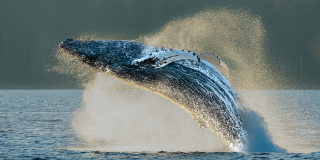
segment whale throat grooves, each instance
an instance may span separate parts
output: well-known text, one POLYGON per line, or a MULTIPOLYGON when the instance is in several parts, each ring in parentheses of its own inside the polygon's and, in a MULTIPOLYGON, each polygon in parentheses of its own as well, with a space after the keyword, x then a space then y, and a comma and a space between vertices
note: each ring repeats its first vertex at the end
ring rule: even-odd
POLYGON ((98 72, 103 72, 128 84, 136 86, 150 91, 160 95, 178 105, 189 113, 201 128, 207 128, 214 132, 234 151, 244 151, 246 147, 246 135, 239 111, 236 94, 229 83, 219 71, 212 65, 191 52, 153 47, 139 42, 120 40, 98 40, 86 41, 67 39, 59 45, 62 51, 77 60, 91 67, 98 72))

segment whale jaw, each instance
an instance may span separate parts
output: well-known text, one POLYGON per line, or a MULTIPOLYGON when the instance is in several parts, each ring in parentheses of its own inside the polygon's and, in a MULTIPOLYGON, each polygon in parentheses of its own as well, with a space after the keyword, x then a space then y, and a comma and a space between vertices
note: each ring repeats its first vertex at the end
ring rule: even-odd
POLYGON ((75 47, 72 47, 77 43, 79 43, 79 41, 71 39, 67 39, 63 41, 59 44, 59 48, 65 53, 72 56, 76 56, 75 57, 80 55, 79 51, 78 53, 75 47))
POLYGON ((85 40, 83 41, 81 40, 67 39, 65 40, 59 44, 59 48, 66 54, 72 58, 85 64, 94 69, 98 71, 107 72, 108 70, 107 66, 108 66, 106 62, 108 57, 104 56, 101 56, 101 53, 95 51, 96 47, 91 47, 95 45, 91 45, 94 43, 89 43, 93 41, 89 41, 85 40))
POLYGON ((77 47, 79 48, 75 47, 80 45, 78 44, 82 42, 80 41, 79 41, 71 39, 67 39, 65 40, 59 44, 59 48, 66 54, 77 60, 82 61, 86 60, 87 56, 85 52, 80 53, 79 47, 77 47))

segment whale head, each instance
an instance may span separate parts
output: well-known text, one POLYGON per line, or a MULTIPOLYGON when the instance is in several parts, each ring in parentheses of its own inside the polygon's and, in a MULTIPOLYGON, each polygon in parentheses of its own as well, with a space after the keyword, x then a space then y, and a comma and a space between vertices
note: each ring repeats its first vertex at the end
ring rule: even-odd
POLYGON ((197 62, 200 62, 200 58, 194 53, 190 51, 170 49, 151 47, 139 42, 124 40, 81 40, 67 39, 59 44, 60 49, 65 53, 75 59, 87 65, 97 71, 102 72, 119 79, 136 83, 144 83, 153 81, 158 77, 160 73, 163 74, 163 71, 168 65, 181 60, 189 60, 197 62))
POLYGON ((142 57, 141 51, 144 49, 144 45, 139 42, 126 41, 118 40, 81 40, 67 39, 59 44, 59 48, 65 53, 70 56, 74 59, 79 61, 89 66, 97 71, 113 74, 114 73, 132 69, 138 66, 134 66, 131 64, 133 60, 142 57))

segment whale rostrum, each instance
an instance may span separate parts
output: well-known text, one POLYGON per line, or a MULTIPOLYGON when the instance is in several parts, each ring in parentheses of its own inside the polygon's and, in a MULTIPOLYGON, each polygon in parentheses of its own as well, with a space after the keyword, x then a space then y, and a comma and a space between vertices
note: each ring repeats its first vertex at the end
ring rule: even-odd
MULTIPOLYGON (((140 42, 121 40, 97 40, 85 41, 68 39, 60 43, 59 47, 65 53, 77 60, 89 66, 98 72, 102 72, 126 83, 140 88, 145 89, 162 96, 167 99, 176 104, 188 112, 201 128, 207 128, 214 132, 230 147, 235 151, 241 151, 245 149, 246 145, 246 135, 240 115, 235 92, 221 73, 210 63, 202 59, 194 52, 181 50, 152 47, 140 42)), ((213 60, 214 64, 220 64, 220 59, 214 55, 213 60)))

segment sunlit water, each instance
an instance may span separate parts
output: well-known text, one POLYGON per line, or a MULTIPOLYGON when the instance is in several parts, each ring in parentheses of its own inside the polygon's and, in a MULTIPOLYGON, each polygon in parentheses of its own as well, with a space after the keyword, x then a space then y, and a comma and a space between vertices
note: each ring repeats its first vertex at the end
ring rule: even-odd
MULTIPOLYGON (((134 133, 124 130, 123 136, 110 135, 110 142, 107 136, 97 139, 97 143, 90 143, 75 131, 74 125, 76 117, 84 106, 83 100, 84 90, 0 90, 0 158, 122 158, 174 158, 179 159, 184 158, 222 158, 226 159, 243 158, 285 158, 289 159, 314 158, 320 158, 320 90, 300 90, 238 91, 240 96, 249 99, 244 101, 249 102, 248 107, 262 115, 266 122, 274 143, 292 153, 267 153, 263 152, 253 153, 243 153, 221 152, 224 150, 223 143, 211 132, 196 126, 190 116, 184 116, 185 111, 174 105, 157 95, 151 95, 147 98, 158 104, 154 107, 149 103, 149 111, 144 111, 139 108, 139 102, 133 99, 142 99, 144 92, 131 97, 132 106, 123 106, 119 111, 130 112, 133 117, 135 110, 149 116, 141 117, 141 124, 146 125, 145 121, 157 122, 158 129, 146 126, 138 129, 145 129, 144 141, 138 135, 134 139, 134 133), (116 142, 118 137, 123 137, 123 144, 138 145, 138 143, 151 146, 159 144, 165 146, 162 150, 145 152, 141 150, 130 152, 124 152, 123 146, 116 142), (176 115, 182 119, 171 122, 162 117, 176 115), (174 138, 180 136, 189 137, 186 141, 174 138), (184 124, 189 127, 181 126, 178 121, 188 122, 192 124, 184 124), (199 151, 196 147, 185 147, 189 145, 195 145, 198 140, 199 151), (257 97, 258 93, 263 93, 264 97, 257 97), (264 101, 272 99, 272 103, 264 103, 264 101), (175 107, 170 110, 166 107, 160 108, 164 106, 175 107), (209 147, 205 152, 201 146, 209 147), (195 133, 184 134, 185 130, 195 133), (175 152, 170 152, 171 148, 176 148, 175 152), (174 147, 170 148, 170 141, 174 147), (180 147, 182 152, 178 152, 180 147)), ((121 129, 121 125, 127 125, 115 116, 111 119, 115 122, 113 128, 121 129)), ((126 91, 115 91, 113 92, 125 95, 126 91)), ((105 131, 107 126, 102 125, 101 132, 105 131)), ((114 108, 119 107, 113 104, 114 108)), ((124 116, 130 117, 130 114, 124 116)), ((104 133, 95 133, 101 135, 104 133)), ((106 106, 98 106, 103 108, 106 106)))

